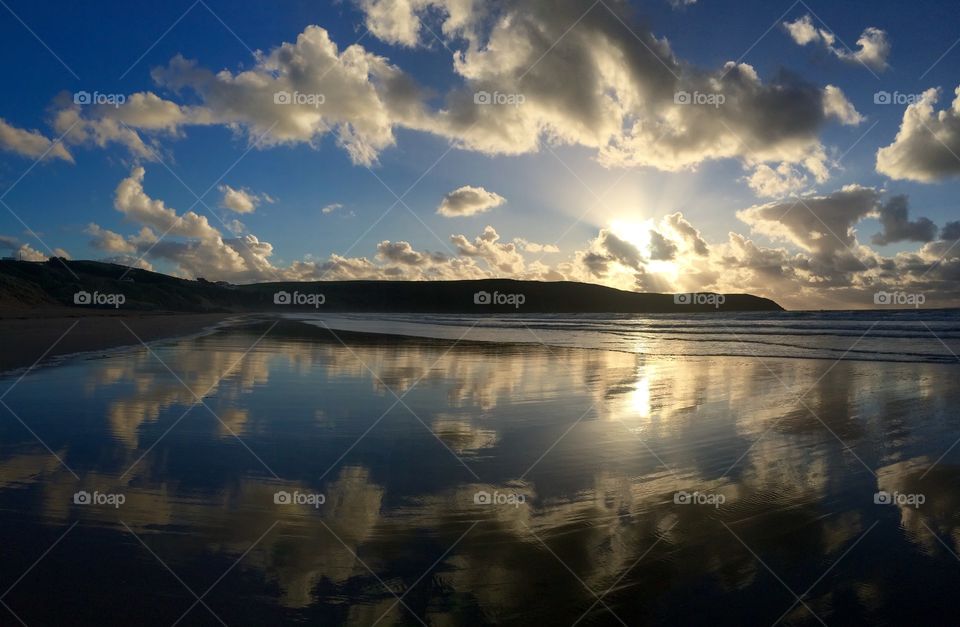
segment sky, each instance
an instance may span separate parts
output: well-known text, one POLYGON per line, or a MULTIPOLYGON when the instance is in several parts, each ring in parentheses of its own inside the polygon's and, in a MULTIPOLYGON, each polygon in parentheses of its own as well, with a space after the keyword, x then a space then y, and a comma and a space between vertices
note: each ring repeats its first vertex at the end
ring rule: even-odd
POLYGON ((190 278, 244 282, 285 280, 510 278, 587 281, 635 291, 755 293, 795 309, 871 308, 922 296, 926 306, 960 306, 960 184, 960 18, 952 1, 850 3, 692 0, 356 0, 270 3, 206 0, 145 4, 1 1, 0 48, 6 97, 0 102, 0 253, 40 260, 52 255, 107 260, 190 278))

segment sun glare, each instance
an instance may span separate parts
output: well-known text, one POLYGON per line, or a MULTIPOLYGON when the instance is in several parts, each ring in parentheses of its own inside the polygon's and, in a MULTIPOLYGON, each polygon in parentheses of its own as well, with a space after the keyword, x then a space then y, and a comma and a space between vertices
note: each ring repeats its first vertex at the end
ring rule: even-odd
POLYGON ((632 244, 647 258, 650 253, 650 230, 654 228, 654 222, 649 219, 642 221, 613 220, 610 224, 610 231, 618 237, 632 244))

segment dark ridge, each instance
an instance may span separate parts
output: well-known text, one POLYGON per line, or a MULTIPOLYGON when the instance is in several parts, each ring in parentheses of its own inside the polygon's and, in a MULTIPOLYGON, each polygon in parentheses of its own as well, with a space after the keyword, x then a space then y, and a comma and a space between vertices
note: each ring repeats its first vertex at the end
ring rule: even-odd
POLYGON ((123 295, 122 310, 204 312, 296 311, 415 313, 678 313, 730 311, 783 311, 773 300, 746 294, 712 294, 682 295, 628 292, 594 284, 571 282, 548 282, 495 279, 452 281, 354 281, 282 282, 236 285, 202 279, 187 280, 149 271, 95 261, 75 261, 53 258, 45 262, 0 261, 0 306, 5 308, 72 307, 79 309, 114 309, 113 304, 76 304, 75 294, 123 295), (284 303, 286 293, 292 303, 284 303), (313 305, 322 298, 322 304, 313 305))

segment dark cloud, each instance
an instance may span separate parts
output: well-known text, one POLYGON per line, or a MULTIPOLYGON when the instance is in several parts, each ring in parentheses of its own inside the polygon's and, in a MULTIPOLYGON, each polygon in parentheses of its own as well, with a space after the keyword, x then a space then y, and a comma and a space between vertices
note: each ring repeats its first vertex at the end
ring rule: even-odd
POLYGON ((879 218, 883 228, 882 232, 873 236, 872 242, 877 245, 884 245, 903 241, 926 242, 932 241, 936 237, 937 227, 931 220, 921 217, 914 221, 909 221, 908 216, 909 209, 907 196, 899 195, 891 198, 879 208, 879 218))

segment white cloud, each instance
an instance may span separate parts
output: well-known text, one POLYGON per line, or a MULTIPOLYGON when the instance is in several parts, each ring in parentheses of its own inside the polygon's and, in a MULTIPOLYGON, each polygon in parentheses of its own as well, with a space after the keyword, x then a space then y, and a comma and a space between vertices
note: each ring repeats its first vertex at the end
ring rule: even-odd
POLYGON ((0 150, 10 151, 26 157, 36 159, 42 156, 46 159, 56 158, 73 163, 73 158, 61 142, 54 143, 38 131, 30 131, 12 126, 0 117, 0 150))
POLYGON ((448 36, 453 35, 475 24, 482 14, 484 6, 480 0, 356 0, 356 3, 365 15, 365 25, 375 37, 389 43, 410 47, 423 43, 424 38, 428 44, 434 41, 433 34, 423 35, 424 26, 420 15, 429 10, 440 15, 442 20, 439 32, 448 36))
POLYGON ((747 179, 747 183, 757 196, 764 197, 782 197, 795 194, 806 188, 809 183, 808 177, 789 163, 784 162, 778 165, 775 169, 765 164, 758 165, 747 179))
POLYGON ((154 80, 162 86, 176 91, 190 89, 203 101, 205 120, 246 130, 251 142, 258 140, 265 146, 295 143, 313 144, 331 132, 355 163, 369 165, 375 162, 380 151, 394 144, 393 126, 419 127, 424 114, 421 95, 411 79, 384 58, 369 52, 356 43, 340 51, 324 28, 309 25, 294 43, 286 43, 260 56, 254 68, 236 73, 225 70, 215 73, 177 55, 167 66, 153 70, 154 80))
POLYGON ((844 95, 840 89, 832 85, 827 85, 824 90, 824 112, 829 117, 834 117, 842 123, 848 125, 858 125, 864 120, 863 116, 857 112, 855 108, 844 95))
POLYGON ((521 250, 531 253, 540 253, 544 254, 559 253, 560 249, 554 244, 543 244, 530 241, 523 238, 514 238, 513 241, 521 250))
POLYGON ((94 248, 108 252, 115 253, 132 253, 136 251, 136 246, 118 233, 104 229, 94 223, 89 223, 85 230, 86 233, 92 236, 91 244, 94 248))
POLYGON ((880 29, 873 27, 869 27, 863 31, 857 42, 858 48, 853 54, 854 58, 874 69, 880 71, 887 69, 888 66, 887 61, 890 51, 890 45, 887 39, 886 32, 880 29))
POLYGON ((482 187, 476 187, 467 185, 459 188, 447 194, 442 200, 436 212, 441 215, 448 217, 470 216, 488 211, 503 204, 507 200, 496 193, 487 191, 482 187))
POLYGON ((326 215, 334 212, 344 207, 341 203, 333 203, 325 206, 321 209, 321 212, 326 215))
POLYGON ((67 259, 71 258, 70 254, 65 250, 61 248, 53 248, 50 255, 44 253, 34 248, 28 244, 20 242, 16 237, 0 235, 0 249, 7 250, 10 256, 23 261, 29 261, 38 262, 45 261, 51 256, 63 257, 67 259))
POLYGON ((218 190, 224 194, 221 202, 221 206, 237 213, 244 214, 253 213, 262 200, 262 197, 244 188, 239 189, 235 189, 225 184, 218 186, 218 190))
POLYGON ((151 159, 151 146, 140 134, 178 135, 189 124, 219 124, 243 133, 260 147, 299 143, 315 146, 331 135, 356 164, 372 165, 395 141, 394 129, 404 128, 443 136, 460 148, 490 154, 520 154, 540 151, 544 143, 580 145, 591 149, 600 162, 611 167, 651 167, 667 171, 691 169, 706 161, 733 158, 750 165, 785 162, 825 170, 818 133, 832 119, 852 125, 863 120, 837 87, 820 88, 784 71, 764 82, 750 65, 729 63, 714 69, 700 69, 676 57, 668 41, 638 27, 633 35, 622 23, 631 19, 617 4, 610 7, 621 15, 598 9, 584 14, 579 3, 536 0, 490 4, 460 0, 360 0, 371 32, 389 43, 414 46, 427 39, 424 19, 439 21, 432 29, 454 53, 451 67, 461 81, 444 95, 439 109, 430 94, 393 63, 355 43, 341 50, 321 26, 309 26, 295 39, 260 55, 249 70, 214 72, 178 55, 151 74, 159 86, 179 95, 191 91, 200 104, 186 107, 147 93, 137 94, 120 108, 63 109, 57 115, 57 129, 79 121, 70 138, 74 143, 123 143, 139 158, 151 159), (678 104, 674 99, 683 92, 724 97, 720 107, 678 104), (516 106, 477 103, 474 96, 481 91, 524 100, 516 106), (572 22, 580 18, 576 29, 566 32, 572 22))
POLYGON ((861 63, 875 71, 882 71, 888 68, 887 59, 890 53, 891 47, 885 31, 875 27, 867 27, 857 39, 857 50, 851 50, 843 45, 837 45, 837 37, 826 28, 816 28, 810 15, 805 15, 792 22, 784 22, 783 26, 794 41, 801 46, 813 43, 821 43, 830 53, 847 62, 861 63))
POLYGON ((415 7, 423 7, 429 3, 417 0, 360 0, 359 4, 366 16, 366 25, 373 35, 386 42, 414 47, 418 42, 421 23, 415 12, 415 7))
POLYGON ((796 43, 800 45, 805 45, 810 43, 819 41, 821 39, 820 34, 817 29, 813 24, 811 16, 805 15, 792 22, 784 22, 784 27, 796 43))
MULTIPOLYGON (((624 233, 604 227, 586 245, 548 266, 537 259, 541 254, 554 251, 554 246, 534 243, 520 237, 504 242, 494 226, 487 226, 476 238, 461 234, 451 235, 452 254, 419 250, 406 240, 381 240, 371 257, 347 257, 333 253, 323 260, 310 257, 279 267, 271 262, 273 246, 252 234, 227 238, 198 215, 181 214, 145 192, 143 168, 136 168, 117 187, 115 206, 141 228, 138 234, 123 236, 90 224, 87 231, 100 248, 113 254, 109 259, 128 264, 145 253, 144 267, 172 264, 177 275, 232 281, 370 279, 415 280, 444 280, 504 277, 535 280, 573 280, 597 282, 623 289, 655 291, 705 291, 748 292, 770 297, 789 307, 870 307, 877 286, 936 291, 944 306, 960 302, 960 290, 944 288, 960 279, 960 249, 951 250, 949 237, 960 237, 960 227, 949 223, 935 240, 937 228, 926 218, 910 218, 907 198, 895 196, 884 202, 880 190, 852 185, 832 193, 758 205, 737 213, 756 235, 782 242, 782 248, 767 247, 743 234, 731 232, 726 241, 708 244, 697 229, 678 212, 624 233), (878 244, 911 241, 923 243, 919 249, 885 257, 858 240, 856 226, 866 218, 879 218, 883 230, 873 241, 878 244), (158 234, 172 226, 170 233, 161 239, 158 234)), ((14 251, 22 246, 12 238, 0 238, 0 244, 14 251)), ((44 259, 45 255, 26 247, 28 258, 44 259)))
POLYGON ((951 107, 937 112, 934 107, 939 98, 939 89, 930 89, 924 92, 918 102, 906 107, 899 130, 893 143, 877 151, 876 170, 894 179, 904 179, 922 182, 933 182, 960 174, 960 87, 958 87, 951 107))

